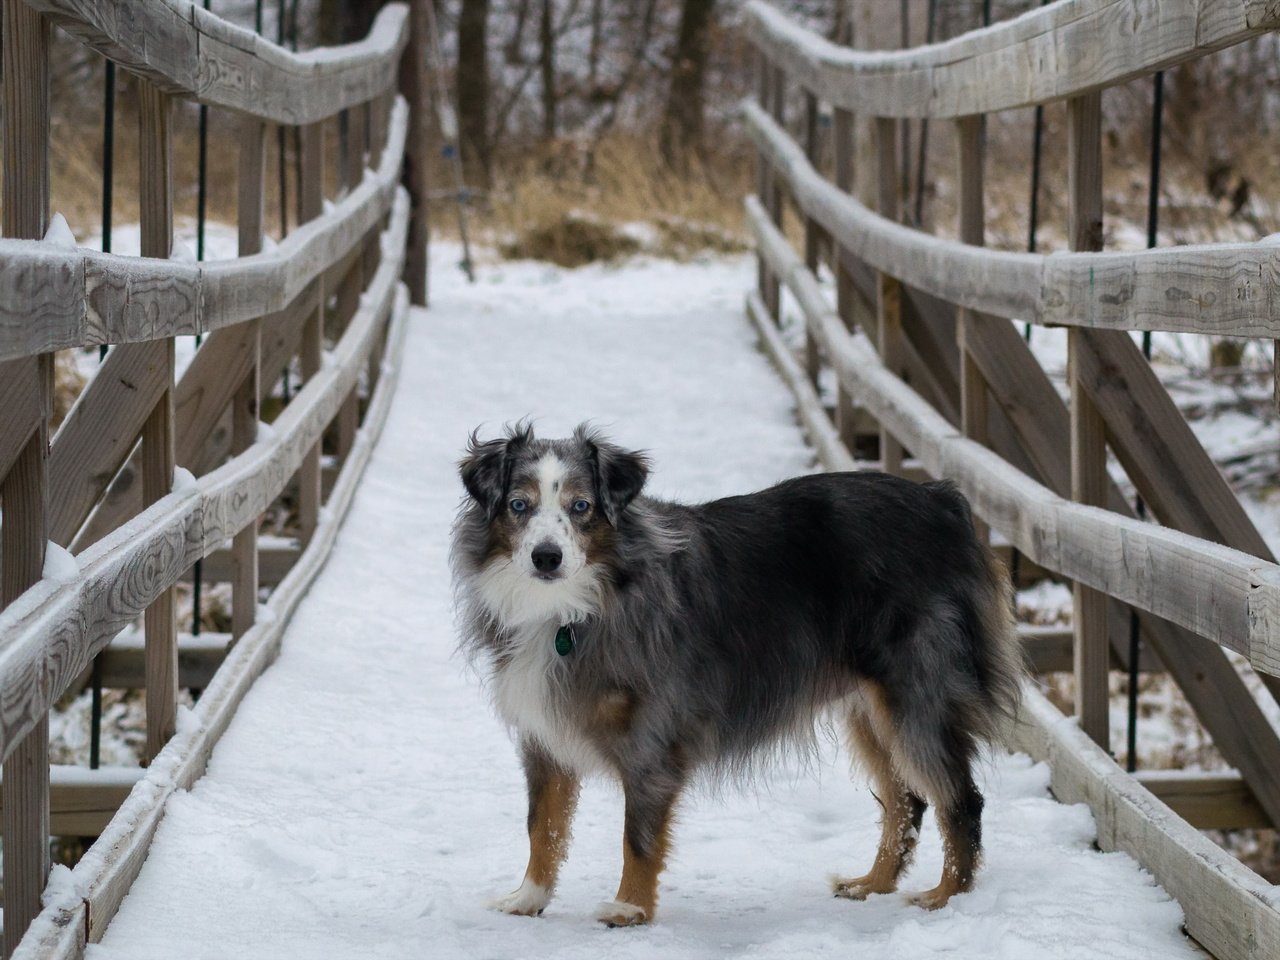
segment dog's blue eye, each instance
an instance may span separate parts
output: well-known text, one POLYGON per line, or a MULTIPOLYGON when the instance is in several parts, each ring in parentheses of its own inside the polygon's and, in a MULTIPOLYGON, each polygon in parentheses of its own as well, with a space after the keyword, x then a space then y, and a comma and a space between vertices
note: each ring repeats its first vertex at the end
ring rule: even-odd
POLYGON ((572 505, 573 513, 582 514, 586 512, 590 509, 590 504, 587 500, 578 499, 572 505))
POLYGON ((523 499, 519 498, 515 498, 510 501, 510 508, 515 513, 522 513, 526 511, 528 506, 527 502, 523 499))

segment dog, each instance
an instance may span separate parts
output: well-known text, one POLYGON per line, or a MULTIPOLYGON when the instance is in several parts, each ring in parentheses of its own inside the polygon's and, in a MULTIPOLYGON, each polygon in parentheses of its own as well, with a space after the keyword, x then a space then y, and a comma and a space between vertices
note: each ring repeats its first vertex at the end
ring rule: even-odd
POLYGON ((753 494, 691 506, 642 496, 650 462, 583 424, 569 439, 541 440, 523 422, 488 442, 472 434, 459 470, 466 495, 453 530, 451 554, 463 651, 486 670, 497 711, 517 737, 528 788, 529 860, 521 887, 492 905, 510 914, 540 915, 554 893, 583 776, 603 772, 620 780, 625 800, 622 878, 616 895, 596 916, 611 927, 644 924, 653 919, 677 801, 695 774, 751 773, 760 757, 812 740, 816 720, 834 710, 883 807, 882 836, 873 865, 865 876, 834 880, 835 896, 856 899, 894 891, 913 853, 926 804, 935 805, 945 858, 941 882, 911 901, 931 910, 971 887, 980 860, 983 799, 971 773, 978 749, 1016 709, 1022 666, 1013 623, 1010 583, 999 562, 975 536, 968 502, 949 482, 917 483, 879 472, 833 473, 799 477, 753 494))

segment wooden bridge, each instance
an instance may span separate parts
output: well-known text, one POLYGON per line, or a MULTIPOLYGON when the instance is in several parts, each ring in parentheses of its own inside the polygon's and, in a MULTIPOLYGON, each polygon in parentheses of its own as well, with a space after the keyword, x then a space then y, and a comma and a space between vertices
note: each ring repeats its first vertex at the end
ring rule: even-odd
MULTIPOLYGON (((386 418, 402 363, 409 304, 426 300, 421 24, 403 5, 388 4, 363 43, 309 54, 290 53, 183 0, 3 0, 3 236, 0 246, 0 545, 0 746, 3 750, 4 942, 7 957, 78 957, 102 937, 146 859, 171 797, 195 784, 250 686, 275 657, 291 617, 326 558, 386 418), (139 79, 141 258, 103 254, 44 241, 49 218, 49 35, 54 23, 139 79), (195 263, 173 259, 172 100, 183 97, 239 115, 238 259, 195 263), (49 709, 97 665, 119 685, 146 688, 147 765, 135 775, 49 766, 49 709), (270 124, 299 129, 298 228, 274 245, 264 245, 264 140, 270 124), (233 584, 231 635, 197 637, 178 632, 174 587, 191 579, 233 584), (56 433, 49 435, 52 351, 111 343, 104 363, 56 433), (50 884, 48 837, 66 833, 99 837, 69 877, 50 884), (297 516, 296 540, 258 543, 258 519, 284 498, 297 516), (303 381, 266 428, 258 406, 291 365, 303 381), (174 336, 207 335, 181 376, 175 374, 174 336), (180 687, 203 688, 190 711, 179 710, 180 687), (144 615, 143 642, 126 628, 144 615)), ((1032 689, 1009 746, 1050 763, 1054 796, 1093 808, 1100 847, 1131 853, 1183 907, 1187 932, 1218 958, 1280 957, 1280 893, 1197 830, 1280 824, 1280 738, 1224 649, 1244 656, 1274 697, 1280 686, 1280 566, 1130 338, 1134 329, 1280 338, 1280 246, 1267 243, 1102 253, 1100 90, 1280 28, 1280 8, 1262 0, 1063 0, 996 27, 918 50, 867 54, 821 40, 756 0, 745 15, 758 60, 759 102, 745 106, 746 126, 759 151, 758 196, 746 201, 761 265, 747 311, 794 397, 801 422, 824 466, 955 478, 983 521, 1027 561, 1074 583, 1073 637, 1027 635, 1036 669, 1075 673, 1076 718, 1066 718, 1032 689), (1071 253, 1036 255, 983 249, 983 115, 1060 100, 1068 101, 1071 253), (1167 671, 1236 773, 1128 776, 1109 756, 1107 674, 1130 667, 1129 612, 1135 610, 1144 645, 1140 669, 1167 671), (897 125, 909 117, 956 124, 959 241, 942 240, 900 224, 897 125), (1070 327, 1070 403, 1064 403, 1010 320, 1070 327), (807 350, 797 359, 779 332, 784 285, 804 317, 807 350), (1105 471, 1110 449, 1157 522, 1141 519, 1105 471), (815 388, 824 365, 834 370, 839 390, 832 412, 815 388), (787 208, 803 223, 804 251, 796 253, 785 237, 787 208), (869 417, 877 435, 875 463, 855 458, 869 417), (834 111, 830 157, 817 133, 820 113, 834 111), (818 275, 824 266, 837 281, 834 307, 818 275)))

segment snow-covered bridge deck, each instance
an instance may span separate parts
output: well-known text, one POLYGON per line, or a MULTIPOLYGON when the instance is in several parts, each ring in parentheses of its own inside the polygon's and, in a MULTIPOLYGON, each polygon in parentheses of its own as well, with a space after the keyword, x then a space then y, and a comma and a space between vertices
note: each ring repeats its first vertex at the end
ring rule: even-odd
MULTIPOLYGON (((701 499, 752 489, 813 467, 793 418, 791 398, 756 346, 740 305, 754 269, 748 259, 693 265, 652 262, 571 272, 530 264, 488 265, 472 288, 447 269, 448 250, 439 250, 432 310, 413 314, 397 400, 334 552, 288 628, 281 656, 249 693, 195 788, 173 795, 146 864, 101 944, 88 946, 90 960, 235 958, 768 957, 862 954, 875 957, 1170 958, 1200 955, 1181 932, 1182 911, 1129 856, 1097 852, 1089 809, 1058 804, 1047 794, 1048 771, 1021 756, 996 755, 985 767, 987 863, 975 890, 928 914, 894 895, 855 904, 829 897, 827 876, 868 865, 878 838, 876 801, 832 746, 818 762, 781 769, 753 790, 698 791, 683 806, 656 925, 642 930, 606 930, 591 920, 595 904, 612 895, 620 868, 621 796, 606 783, 587 787, 558 897, 539 921, 487 911, 484 901, 517 885, 524 866, 524 785, 515 751, 454 648, 447 534, 461 491, 454 469, 468 430, 533 414, 543 434, 560 434, 587 417, 654 455, 656 493, 701 499)), ((931 817, 904 890, 932 885, 942 859, 931 817)))

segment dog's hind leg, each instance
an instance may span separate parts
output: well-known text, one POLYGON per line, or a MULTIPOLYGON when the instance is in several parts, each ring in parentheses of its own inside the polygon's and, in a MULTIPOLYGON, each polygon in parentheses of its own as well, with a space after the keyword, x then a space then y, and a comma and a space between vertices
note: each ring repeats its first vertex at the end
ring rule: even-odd
POLYGON ((601 904, 596 919, 610 927, 641 925, 654 919, 658 897, 658 880, 669 850, 674 809, 684 783, 684 776, 675 757, 668 757, 664 762, 627 772, 623 779, 625 802, 622 878, 615 900, 601 904))
POLYGON ((861 900, 872 894, 890 893, 896 890, 900 876, 910 863, 916 846, 926 803, 911 791, 895 771, 889 751, 885 748, 868 717, 856 709, 851 715, 848 723, 851 745, 872 779, 873 789, 883 809, 881 839, 875 860, 869 874, 854 878, 836 878, 833 882, 834 894, 838 897, 861 900))
POLYGON ((941 880, 933 889, 912 895, 909 899, 915 905, 931 910, 944 906, 953 894, 970 891, 981 857, 981 819, 984 801, 966 768, 952 799, 944 805, 939 805, 936 809, 943 844, 944 862, 941 880))
POLYGON ((579 780, 561 768, 534 744, 524 741, 522 750, 529 795, 528 830, 530 853, 524 880, 516 891, 493 902, 492 907, 508 913, 526 916, 540 915, 552 897, 560 868, 567 854, 570 840, 572 818, 576 807, 580 785, 579 780))

